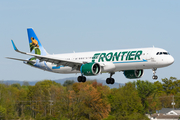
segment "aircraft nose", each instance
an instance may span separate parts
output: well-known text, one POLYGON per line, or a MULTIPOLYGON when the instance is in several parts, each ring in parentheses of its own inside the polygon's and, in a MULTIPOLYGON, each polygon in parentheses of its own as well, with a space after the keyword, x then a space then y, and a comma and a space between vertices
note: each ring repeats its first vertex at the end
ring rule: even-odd
POLYGON ((170 65, 174 63, 174 59, 171 55, 168 59, 168 64, 170 65))

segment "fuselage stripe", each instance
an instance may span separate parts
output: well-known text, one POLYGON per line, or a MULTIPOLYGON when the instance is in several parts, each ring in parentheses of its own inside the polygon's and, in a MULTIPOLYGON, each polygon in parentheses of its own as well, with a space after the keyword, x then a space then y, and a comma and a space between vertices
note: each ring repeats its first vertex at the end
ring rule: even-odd
POLYGON ((59 67, 53 66, 52 69, 60 69, 60 67, 65 67, 63 66, 57 66, 59 67))
POLYGON ((141 62, 146 62, 148 61, 143 59, 142 61, 130 61, 118 62, 113 62, 113 64, 124 63, 128 63, 141 62))

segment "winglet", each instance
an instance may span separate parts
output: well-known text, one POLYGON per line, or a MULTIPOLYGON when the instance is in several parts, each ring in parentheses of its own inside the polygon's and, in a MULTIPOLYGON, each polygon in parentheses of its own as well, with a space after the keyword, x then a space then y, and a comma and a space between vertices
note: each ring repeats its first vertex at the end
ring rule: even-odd
POLYGON ((11 40, 13 47, 15 51, 19 51, 18 50, 13 41, 14 40, 11 40))
POLYGON ((18 50, 14 42, 12 41, 14 40, 11 40, 13 47, 15 51, 23 54, 27 54, 26 53, 18 50))

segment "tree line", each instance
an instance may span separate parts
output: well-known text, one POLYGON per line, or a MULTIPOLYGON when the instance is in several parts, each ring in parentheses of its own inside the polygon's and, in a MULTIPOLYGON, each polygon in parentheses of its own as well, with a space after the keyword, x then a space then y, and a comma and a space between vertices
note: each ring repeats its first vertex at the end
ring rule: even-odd
POLYGON ((29 85, 27 81, 22 85, 17 83, 9 85, 1 83, 0 86, 0 119, 17 119, 22 120, 26 119, 37 120, 50 120, 48 119, 57 120, 120 120, 130 120, 149 119, 144 115, 147 113, 154 113, 162 108, 172 108, 172 104, 171 106, 173 95, 175 102, 175 108, 180 108, 180 80, 174 77, 170 77, 169 79, 167 78, 162 79, 162 82, 157 81, 153 83, 148 81, 138 80, 131 82, 126 83, 124 86, 119 86, 119 88, 115 88, 111 89, 107 86, 97 82, 96 80, 90 81, 83 83, 75 83, 74 81, 68 80, 62 85, 51 80, 45 80, 37 82, 34 86, 29 85))

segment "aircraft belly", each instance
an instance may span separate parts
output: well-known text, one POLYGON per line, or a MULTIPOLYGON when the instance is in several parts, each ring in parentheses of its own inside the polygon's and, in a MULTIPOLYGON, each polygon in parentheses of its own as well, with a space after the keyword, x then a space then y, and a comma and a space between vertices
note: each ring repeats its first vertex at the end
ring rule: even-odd
POLYGON ((152 69, 154 67, 155 63, 153 62, 136 62, 132 63, 119 63, 115 64, 116 69, 115 70, 117 71, 128 70, 143 69, 152 69))
POLYGON ((58 73, 70 74, 71 73, 80 73, 80 71, 74 70, 72 72, 72 68, 67 66, 63 67, 65 66, 61 67, 57 68, 59 69, 53 69, 52 67, 52 71, 58 73))
POLYGON ((116 71, 127 70, 129 70, 138 69, 140 65, 143 66, 139 63, 117 63, 119 64, 115 64, 116 68, 116 71))
POLYGON ((75 70, 72 71, 72 67, 64 66, 58 66, 52 65, 52 63, 47 62, 45 66, 50 69, 47 71, 49 71, 57 73, 69 74, 72 73, 79 73, 79 71, 75 70))

